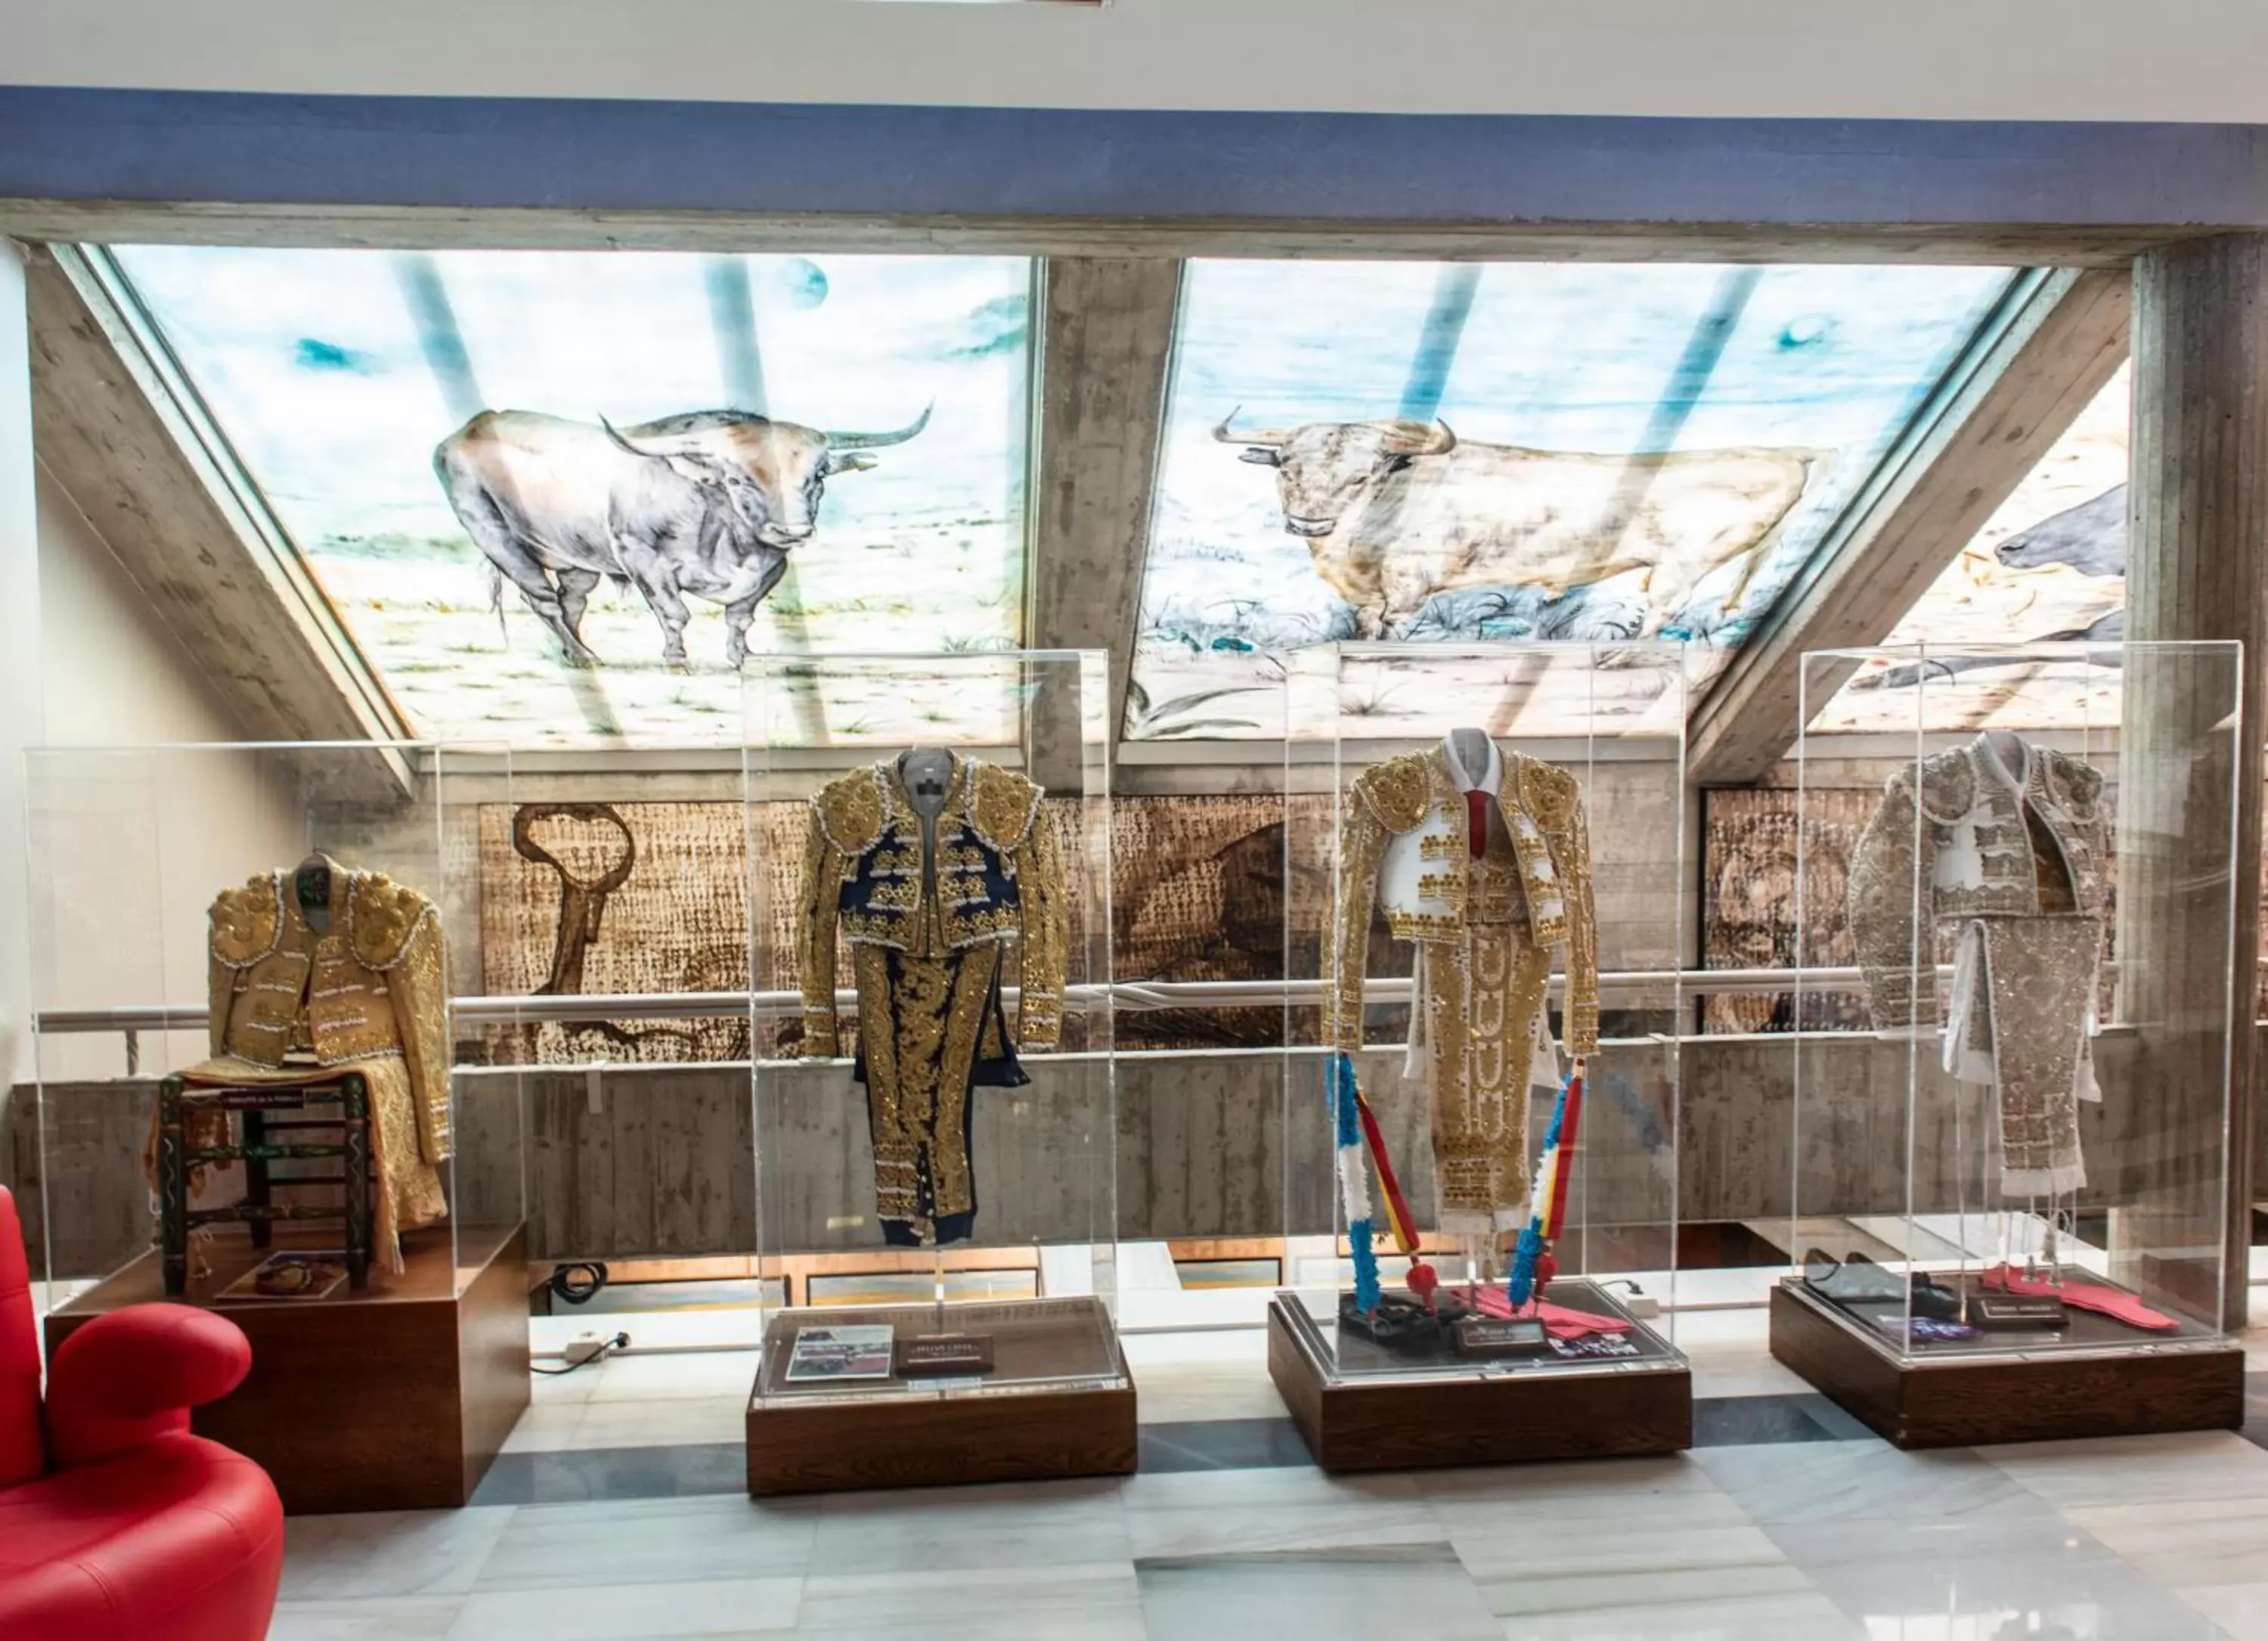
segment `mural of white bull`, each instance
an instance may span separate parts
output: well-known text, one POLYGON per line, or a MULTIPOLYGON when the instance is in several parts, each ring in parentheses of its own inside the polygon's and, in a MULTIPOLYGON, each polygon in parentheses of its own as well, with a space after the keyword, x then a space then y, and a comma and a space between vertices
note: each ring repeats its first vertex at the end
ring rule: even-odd
POLYGON ((688 412, 618 430, 534 412, 482 410, 438 445, 433 458, 437 477, 462 525, 492 566, 491 586, 501 621, 502 581, 509 579, 578 667, 598 662, 578 630, 590 594, 608 576, 637 588, 662 628, 665 662, 683 665, 688 595, 725 606, 727 665, 740 665, 756 608, 784 576, 790 551, 813 536, 827 479, 876 465, 867 450, 909 441, 928 424, 928 409, 906 427, 880 432, 831 432, 736 410, 688 412))
POLYGON ((1213 430, 1217 441, 1244 447, 1241 459, 1275 469, 1286 531, 1307 541, 1316 573, 1354 611, 1359 636, 1373 639, 1402 637, 1437 593, 1480 587, 1537 587, 1555 597, 1631 571, 1643 571, 1644 636, 1660 632, 1710 572, 1746 555, 1724 608, 1735 609, 1815 472, 1824 470, 1825 453, 1803 449, 1734 448, 1630 455, 1542 450, 1461 440, 1447 425, 1396 419, 1313 423, 1278 429, 1233 430, 1234 410, 1213 430))

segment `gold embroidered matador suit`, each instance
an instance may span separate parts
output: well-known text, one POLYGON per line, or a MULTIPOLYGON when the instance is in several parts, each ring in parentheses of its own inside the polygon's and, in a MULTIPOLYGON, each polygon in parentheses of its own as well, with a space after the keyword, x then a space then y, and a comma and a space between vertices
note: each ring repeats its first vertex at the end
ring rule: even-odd
MULTIPOLYGON (((447 1207, 437 1166, 451 1156, 450 1058, 441 933, 437 909, 421 894, 379 874, 328 864, 328 926, 319 932, 301 911, 291 870, 276 870, 222 892, 210 910, 210 1059, 180 1073, 188 1083, 240 1085, 304 1083, 328 1080, 349 1067, 364 1076, 369 1089, 372 1149, 379 1179, 372 1206, 374 1244, 393 1269, 401 1269, 398 1233, 441 1221, 447 1207)), ((193 1118, 197 1123, 225 1124, 225 1113, 193 1118)), ((219 1141, 191 1133, 191 1146, 219 1141)))
POLYGON ((1036 783, 1008 770, 956 755, 941 805, 926 832, 894 759, 836 780, 813 799, 805 859, 799 938, 804 1056, 826 1058, 840 1053, 835 1003, 837 927, 851 951, 858 1009, 855 1076, 867 1089, 879 1217, 891 1245, 948 1244, 970 1236, 977 1207, 968 1148, 973 1086, 1018 1086, 1027 1082, 1004 1018, 1003 945, 1014 939, 1020 962, 1018 1036, 1025 1050, 1052 1050, 1059 1041, 1068 928, 1064 856, 1036 783))
POLYGON ((1365 959, 1373 902, 1382 903, 1390 930, 1417 946, 1408 1074, 1422 1078, 1430 1096, 1440 1230, 1469 1235, 1513 1229, 1525 1223, 1528 1189, 1528 1110, 1531 1082, 1557 1083, 1557 1061, 1549 1041, 1546 994, 1555 946, 1567 947, 1564 1047, 1578 1059, 1595 1053, 1598 1025, 1597 948, 1587 826, 1576 780, 1566 770, 1487 744, 1486 767, 1465 769, 1452 741, 1373 766, 1357 779, 1342 823, 1335 909, 1324 957, 1325 1043, 1349 1053, 1361 1046, 1365 959), (1484 840, 1476 855, 1471 836, 1477 818, 1484 840))
POLYGON ((1948 921, 1958 932, 1951 1009, 1944 1024, 1944 1065, 1961 1080, 1992 1089, 1999 1108, 2003 1191, 2012 1198, 2055 1194, 2085 1184, 2076 1102, 2098 1098, 2090 1045, 2103 938, 2109 842, 2101 773, 2076 758, 1990 732, 1896 773, 1852 854, 1848 889, 1850 920, 1876 1028, 1897 1030, 1937 1024, 1937 928, 1948 921))

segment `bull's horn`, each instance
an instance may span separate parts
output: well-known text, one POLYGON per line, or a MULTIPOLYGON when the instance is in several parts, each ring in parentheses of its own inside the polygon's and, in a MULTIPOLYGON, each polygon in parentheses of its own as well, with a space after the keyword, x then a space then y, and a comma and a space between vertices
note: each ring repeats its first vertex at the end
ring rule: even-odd
POLYGON ((1457 437, 1445 422, 1437 419, 1425 425, 1403 419, 1391 424, 1384 447, 1389 454, 1418 456, 1447 455, 1456 447, 1457 437))
POLYGON ((605 416, 601 415, 599 418, 600 425, 610 440, 627 452, 635 455, 649 458, 657 458, 658 453, 644 448, 633 443, 618 430, 605 416))
POLYGON ((1242 407, 1239 403, 1211 431, 1216 442, 1279 447, 1287 441, 1288 434, 1285 430, 1262 429, 1239 432, 1233 430, 1232 424, 1242 407))
POLYGON ((849 432, 828 431, 824 435, 830 450, 851 450, 884 447, 901 444, 913 439, 925 428, 934 407, 933 399, 914 421, 901 429, 881 432, 849 432))

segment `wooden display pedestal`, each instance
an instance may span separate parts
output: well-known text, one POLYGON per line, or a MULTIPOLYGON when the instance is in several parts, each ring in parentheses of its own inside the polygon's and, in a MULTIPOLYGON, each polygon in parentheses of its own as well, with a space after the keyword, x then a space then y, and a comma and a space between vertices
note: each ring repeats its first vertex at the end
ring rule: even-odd
MULTIPOLYGON (((187 1299, 233 1320, 251 1340, 254 1367, 238 1391, 192 1414, 192 1430, 252 1457, 271 1475, 288 1514, 453 1507, 466 1504, 531 1399, 524 1228, 462 1231, 454 1265, 447 1227, 410 1233, 403 1238, 404 1273, 373 1267, 366 1290, 319 1300, 221 1300, 213 1296, 265 1257, 242 1234, 217 1236, 200 1249, 210 1273, 193 1279, 187 1299)), ((154 1249, 46 1319, 46 1345, 50 1356, 79 1325, 124 1305, 164 1299, 158 1254, 154 1249)), ((279 1231, 278 1249, 295 1246, 279 1231)))
POLYGON ((2006 1354, 1900 1359, 1888 1337, 1881 1337, 1789 1279, 1771 1291, 1770 1314, 1771 1354, 1870 1428, 1900 1448, 1914 1449, 2240 1427, 2244 1418, 2244 1355, 2240 1346, 2206 1335, 2152 1349, 2117 1351, 2116 1345, 2146 1336, 2095 1318, 2107 1332, 2102 1351, 2069 1347, 2023 1355, 2006 1354))
POLYGON ((1691 1373, 1674 1354, 1637 1370, 1609 1361, 1486 1375, 1469 1370, 1396 1379, 1331 1376, 1319 1330, 1297 1297, 1278 1294, 1269 1308, 1269 1364, 1271 1376, 1318 1467, 1336 1473, 1676 1453, 1692 1445, 1691 1373))
POLYGON ((1076 1298, 951 1305, 942 1312, 952 1333, 988 1336, 996 1365, 982 1377, 954 1381, 894 1378, 812 1384, 786 1378, 795 1338, 804 1327, 891 1325, 900 1341, 944 1331, 937 1305, 873 1306, 783 1311, 769 1324, 746 1421, 748 1490, 758 1496, 1131 1474, 1138 1459, 1136 1393, 1108 1311, 1097 1298, 1076 1298))

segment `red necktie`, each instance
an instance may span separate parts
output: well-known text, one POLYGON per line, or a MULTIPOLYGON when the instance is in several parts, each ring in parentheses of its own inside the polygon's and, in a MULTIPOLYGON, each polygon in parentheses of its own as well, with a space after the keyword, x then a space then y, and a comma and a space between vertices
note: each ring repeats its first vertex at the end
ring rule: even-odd
POLYGON ((1484 790, 1472 790, 1466 793, 1469 813, 1469 853, 1471 859, 1477 860, 1483 858, 1485 853, 1489 805, 1492 795, 1484 790))

